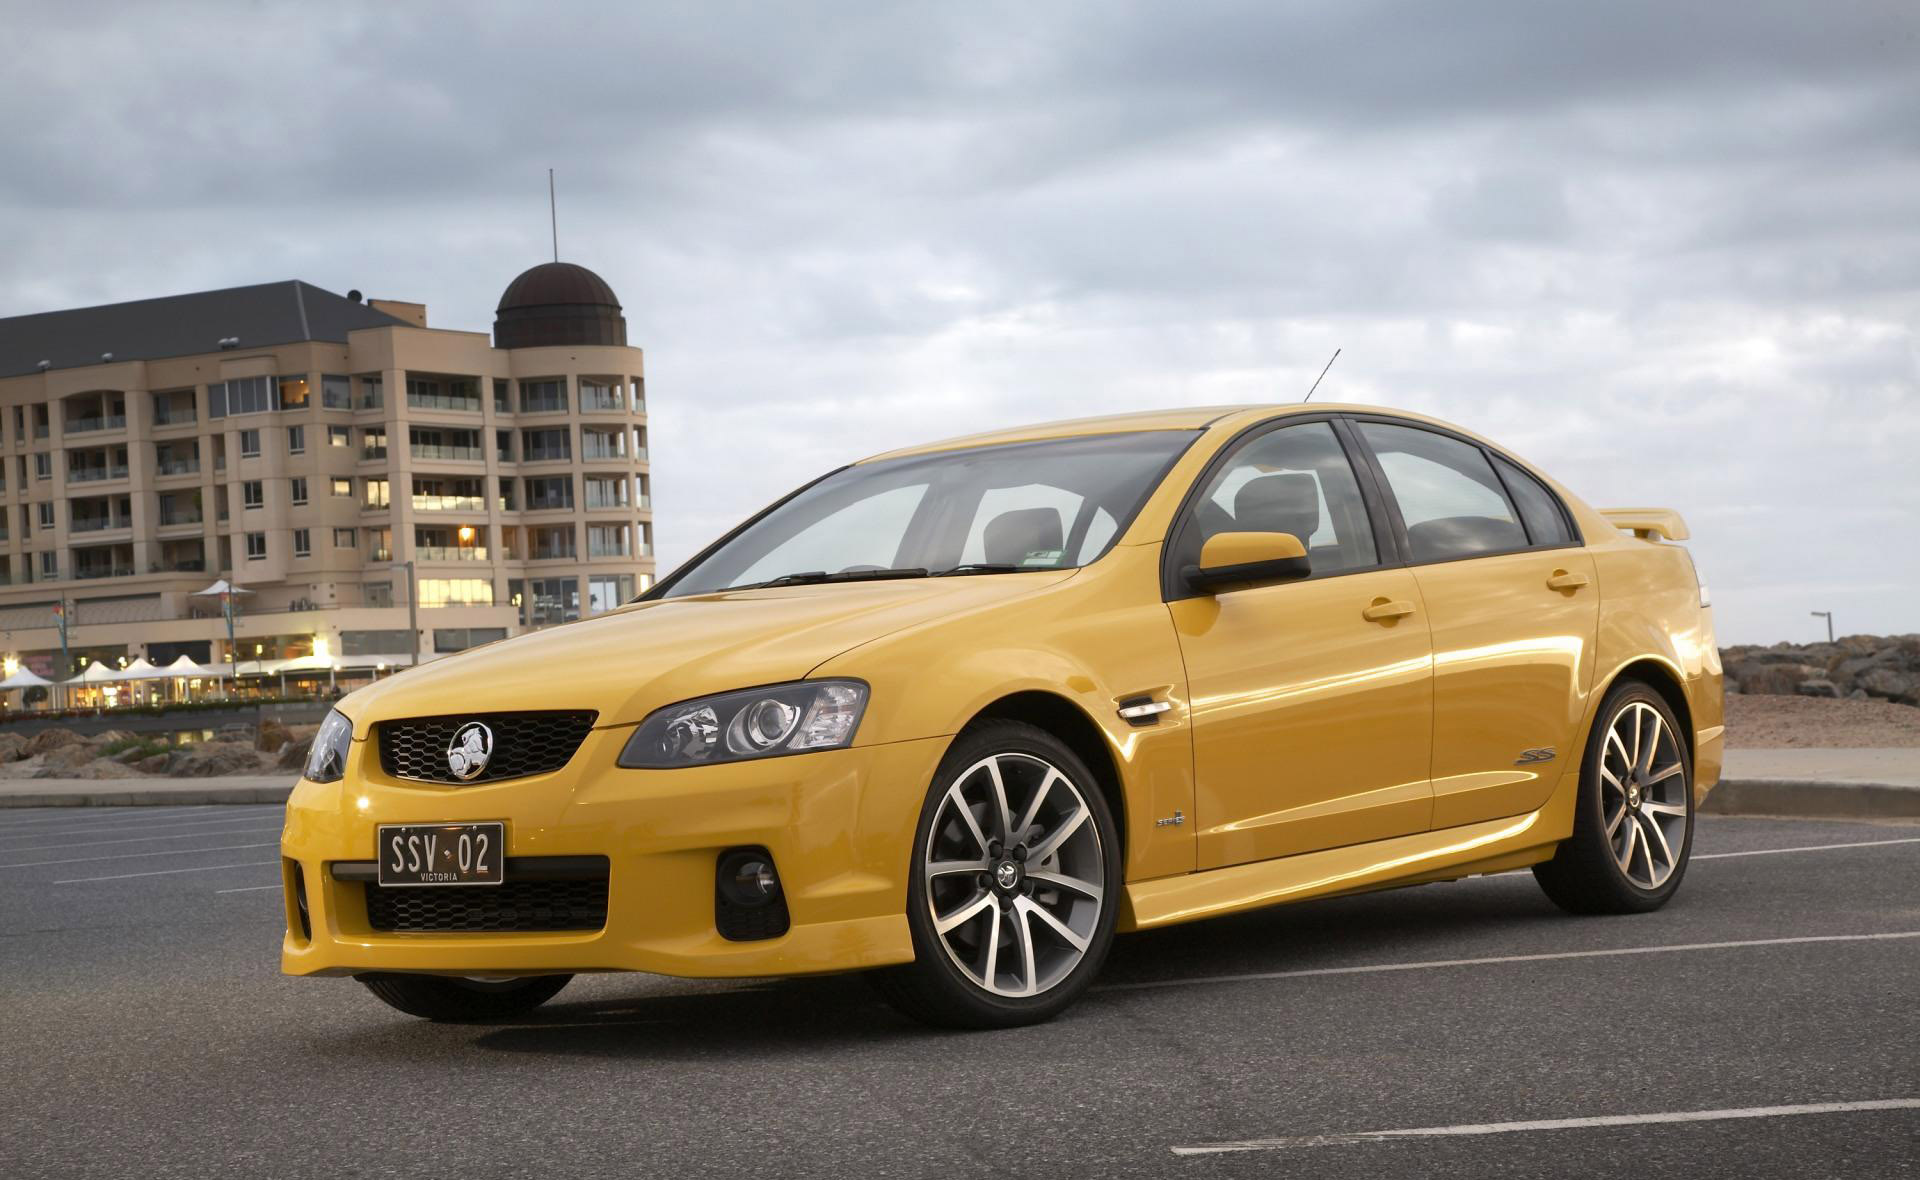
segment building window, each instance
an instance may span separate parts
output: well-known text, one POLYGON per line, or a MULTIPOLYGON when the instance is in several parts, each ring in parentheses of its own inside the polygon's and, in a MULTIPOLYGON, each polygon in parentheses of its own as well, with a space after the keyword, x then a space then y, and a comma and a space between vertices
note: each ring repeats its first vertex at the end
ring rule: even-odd
POLYGON ((387 434, 384 427, 363 427, 362 432, 362 460, 384 460, 387 456, 387 434))
POLYGON ((623 383, 615 379, 584 377, 580 379, 581 409, 588 411, 613 411, 624 410, 623 383))
POLYGON ((376 376, 360 377, 361 391, 358 405, 359 409, 374 409, 383 407, 383 388, 382 379, 376 376))
POLYGON ((418 584, 421 607, 435 607, 465 605, 492 605, 494 601, 493 583, 487 579, 419 579, 418 584))
POLYGON ((571 459, 570 431, 565 428, 522 431, 522 460, 529 462, 571 459))
POLYGON ((264 497, 263 480, 243 481, 242 486, 243 509, 261 509, 264 505, 264 497))
POLYGON ((434 632, 434 652, 439 653, 449 653, 463 651, 475 646, 506 639, 506 628, 436 628, 434 632))
POLYGON ((323 407, 327 409, 351 409, 350 378, 342 375, 322 375, 322 383, 323 407))
POLYGON ((52 464, 51 455, 47 453, 35 453, 34 458, 35 478, 41 480, 52 479, 52 464))
POLYGON ((294 409, 305 408, 310 402, 310 387, 306 375, 280 377, 278 383, 279 409, 294 409))
POLYGON ((364 482, 363 505, 368 508, 384 508, 390 506, 390 481, 386 478, 367 478, 364 482))
POLYGON ((311 552, 310 530, 306 528, 297 528, 292 530, 293 555, 297 558, 309 557, 311 552))
POLYGON ((454 410, 477 412, 481 409, 476 380, 468 378, 418 378, 409 376, 407 380, 407 401, 409 406, 417 408, 454 410))
POLYGON ((39 554, 39 563, 40 573, 43 579, 53 580, 58 578, 59 571, 58 562, 58 553, 54 551, 44 551, 39 554))
POLYGON ((292 477, 290 481, 290 499, 292 504, 296 506, 308 504, 308 486, 306 477, 292 477))
POLYGON ((333 528, 333 545, 337 548, 355 548, 357 544, 356 528, 333 528))
POLYGON ((614 575, 596 575, 589 578, 588 601, 588 613, 601 613, 623 604, 635 596, 634 576, 630 574, 614 575))
MULTIPOLYGON (((369 582, 363 585, 363 593, 366 606, 380 608, 392 607, 393 603, 393 585, 391 581, 369 582)), ((407 636, 408 632, 399 632, 407 636)))
POLYGON ((259 429, 247 429, 239 431, 239 445, 241 458, 259 457, 261 451, 261 438, 259 429))
POLYGON ((248 560, 265 560, 267 553, 267 541, 265 532, 250 532, 245 534, 245 540, 246 556, 248 560))
MULTIPOLYGON (((344 630, 340 632, 341 654, 347 656, 371 656, 406 653, 412 650, 412 633, 404 629, 391 630, 344 630)), ((369 605, 390 605, 391 584, 367 584, 369 605), (383 604, 371 602, 375 585, 384 585, 389 592, 389 601, 383 604)))
POLYGON ((550 378, 531 381, 521 380, 520 385, 520 407, 522 412, 532 413, 545 412, 562 412, 568 408, 565 378, 550 378))
POLYGON ((625 525, 606 525, 590 524, 587 528, 588 556, 593 557, 623 557, 628 555, 628 531, 625 525))
POLYGON ((537 626, 575 620, 580 615, 579 580, 573 576, 556 578, 514 579, 509 581, 510 599, 519 608, 522 624, 537 626))
POLYGON ((331 495, 338 497, 351 497, 353 493, 352 480, 348 477, 331 477, 330 482, 331 495))
POLYGON ((42 530, 51 530, 55 528, 55 506, 49 502, 45 502, 38 505, 39 524, 42 530))
POLYGON ((569 509, 574 506, 573 483, 570 476, 557 476, 525 479, 527 510, 569 509))
POLYGON ((241 414, 264 412, 277 408, 276 401, 277 386, 273 378, 261 376, 233 380, 209 385, 209 418, 218 418, 241 414))
POLYGON ((351 427, 342 425, 328 425, 328 440, 331 447, 345 448, 351 446, 351 427))
POLYGON ((288 445, 289 453, 296 455, 305 453, 305 433, 303 424, 287 427, 288 445))
POLYGON ((510 413, 509 394, 509 381, 502 379, 494 379, 493 384, 493 403, 495 412, 501 414, 510 413))

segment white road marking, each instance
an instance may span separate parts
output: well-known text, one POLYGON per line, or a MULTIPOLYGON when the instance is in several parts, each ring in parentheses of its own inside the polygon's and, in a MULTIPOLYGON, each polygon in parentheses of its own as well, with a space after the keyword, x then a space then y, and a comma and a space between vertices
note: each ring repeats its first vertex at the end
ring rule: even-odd
POLYGON ((1814 936, 1661 945, 1459 959, 1419 961, 1132 982, 1097 986, 1096 991, 1121 991, 1332 976, 1394 972, 1440 968, 1463 967, 1699 951, 1844 942, 1898 940, 1920 938, 1920 931, 1814 936))
POLYGON ((129 812, 151 813, 157 818, 193 811, 209 810, 218 805, 195 805, 178 807, 143 807, 123 806, 100 808, 81 806, 52 808, 60 814, 0 820, 0 831, 8 831, 21 827, 43 823, 94 821, 101 823, 113 820, 130 818, 129 812))
POLYGON ((1787 1117, 1854 1112, 1920 1109, 1920 1098, 1891 1099, 1589 1117, 1414 1128, 1237 1141, 1191 1146, 1174 1146, 1169 1150, 1180 1156, 1347 1145, 1413 1139, 1504 1134, 1522 1132, 1787 1117))
POLYGON ((49 844, 0 849, 0 854, 32 853, 52 850, 161 841, 166 840, 215 838, 226 835, 240 835, 280 831, 279 825, 269 827, 249 829, 226 829, 167 834, 158 836, 117 838, 108 840, 71 842, 58 844, 49 844))
POLYGON ((267 890, 282 890, 284 887, 283 883, 276 883, 269 885, 233 888, 216 890, 215 894, 228 894, 267 890))
POLYGON ((9 840, 39 838, 66 834, 87 835, 116 830, 140 831, 206 824, 259 821, 280 818, 283 809, 270 805, 235 805, 213 809, 214 815, 204 811, 147 817, 140 815, 117 815, 98 823, 78 825, 70 829, 43 829, 15 832, 0 832, 0 837, 9 840))
POLYGON ((32 867, 129 859, 148 858, 169 855, 182 855, 218 851, 277 847, 277 841, 185 850, 170 850, 133 854, 119 854, 36 862, 23 862, 0 864, 0 869, 32 867))
POLYGON ((127 836, 131 833, 161 833, 128 838, 139 839, 161 838, 166 835, 188 830, 216 830, 244 824, 272 823, 278 826, 278 817, 253 815, 216 819, 196 819, 191 822, 174 825, 149 825, 130 827, 102 827, 90 830, 66 830, 38 832, 28 836, 16 836, 0 838, 13 842, 13 850, 17 851, 45 840, 70 837, 127 836))
POLYGON ((56 885, 118 880, 157 875, 165 875, 235 868, 277 866, 279 861, 247 862, 236 864, 209 866, 113 875, 90 878, 59 880, 52 883, 56 885))
POLYGON ((1881 840, 1752 850, 1692 855, 1690 860, 1710 860, 1728 858, 1792 853, 1813 852, 1920 843, 1920 837, 1881 840))

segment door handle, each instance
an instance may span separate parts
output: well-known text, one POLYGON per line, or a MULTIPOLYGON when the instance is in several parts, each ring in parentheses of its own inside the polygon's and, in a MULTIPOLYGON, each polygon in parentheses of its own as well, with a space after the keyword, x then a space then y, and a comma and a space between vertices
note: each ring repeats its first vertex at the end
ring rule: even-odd
POLYGON ((1557 568, 1547 580, 1546 585, 1552 590, 1572 591, 1589 585, 1589 579, 1586 575, 1557 568))
POLYGON ((1389 622, 1414 613, 1416 607, 1410 602, 1382 597, 1376 599, 1365 608, 1362 613, 1364 620, 1376 622, 1389 622))

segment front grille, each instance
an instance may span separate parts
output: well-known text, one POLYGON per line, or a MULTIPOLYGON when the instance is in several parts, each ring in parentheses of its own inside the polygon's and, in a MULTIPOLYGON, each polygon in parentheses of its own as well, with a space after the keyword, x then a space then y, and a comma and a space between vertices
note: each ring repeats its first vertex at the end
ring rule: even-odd
POLYGON ((369 926, 376 931, 430 932, 507 932, 592 931, 605 927, 607 914, 608 881, 604 873, 596 879, 509 881, 497 886, 383 887, 373 883, 364 885, 369 926))
POLYGON ((376 726, 382 770, 388 775, 402 779, 458 785, 473 785, 556 771, 564 767, 589 733, 598 714, 592 711, 537 711, 529 712, 433 716, 380 723, 376 726), (451 772, 446 754, 454 736, 467 722, 485 723, 493 737, 491 756, 483 772, 464 780, 451 772))

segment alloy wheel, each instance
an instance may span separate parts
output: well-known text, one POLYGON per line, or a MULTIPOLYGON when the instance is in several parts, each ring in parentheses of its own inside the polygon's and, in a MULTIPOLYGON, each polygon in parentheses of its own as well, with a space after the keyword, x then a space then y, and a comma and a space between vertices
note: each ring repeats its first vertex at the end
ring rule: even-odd
POLYGON ((1062 771, 1041 758, 1022 753, 1000 753, 977 761, 957 775, 932 815, 922 870, 932 927, 950 961, 976 986, 1002 997, 1029 997, 1044 993, 1067 978, 1084 957, 1097 931, 1107 888, 1104 856, 1094 815, 1079 787, 1062 771))
POLYGON ((1608 730, 1598 769, 1604 830, 1616 864, 1631 883, 1644 890, 1658 889, 1672 875, 1686 846, 1690 816, 1687 794, 1690 788, 1676 734, 1656 709, 1642 701, 1632 701, 1616 714, 1608 730))

